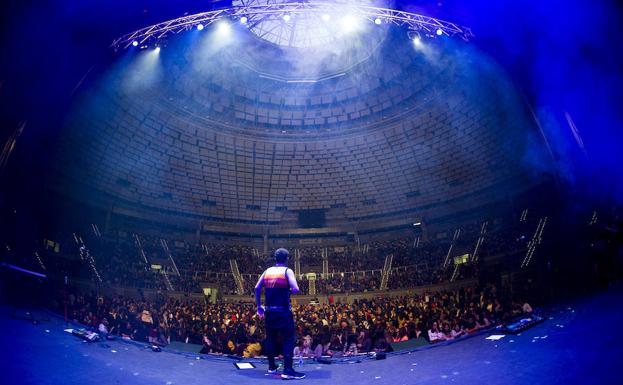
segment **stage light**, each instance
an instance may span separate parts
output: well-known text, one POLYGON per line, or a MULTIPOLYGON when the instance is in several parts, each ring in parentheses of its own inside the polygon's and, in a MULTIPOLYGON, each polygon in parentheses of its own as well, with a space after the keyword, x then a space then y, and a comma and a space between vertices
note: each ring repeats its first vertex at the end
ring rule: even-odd
POLYGON ((441 36, 443 33, 442 29, 437 29, 436 34, 439 36, 441 36))
POLYGON ((352 32, 358 29, 359 27, 357 18, 352 15, 346 15, 341 21, 341 25, 345 33, 346 32, 352 32))
POLYGON ((422 43, 421 38, 419 35, 417 35, 412 39, 413 41, 413 43, 416 47, 420 47, 422 43))
POLYGON ((139 42, 138 44, 138 40, 137 42, 136 40, 132 42, 132 46, 136 47, 137 45, 138 47, 139 42))
POLYGON ((229 23, 224 20, 222 20, 218 22, 216 30, 217 33, 222 36, 227 36, 229 35, 231 31, 231 27, 229 23))
POLYGON ((248 22, 248 18, 246 16, 242 16, 240 19, 240 21, 242 24, 246 24, 248 22))
POLYGON ((323 14, 322 16, 322 20, 326 22, 330 20, 330 15, 328 14, 323 14))
POLYGON ((204 25, 202 24, 198 24, 196 28, 200 31, 204 29, 204 25))
POLYGON ((374 22, 376 25, 380 25, 382 22, 380 18, 376 18, 374 21, 374 22))
POLYGON ((289 14, 285 14, 283 17, 283 20, 287 22, 290 21, 291 18, 289 14))
POLYGON ((159 53, 161 49, 160 47, 155 47, 154 51, 155 53, 159 53))

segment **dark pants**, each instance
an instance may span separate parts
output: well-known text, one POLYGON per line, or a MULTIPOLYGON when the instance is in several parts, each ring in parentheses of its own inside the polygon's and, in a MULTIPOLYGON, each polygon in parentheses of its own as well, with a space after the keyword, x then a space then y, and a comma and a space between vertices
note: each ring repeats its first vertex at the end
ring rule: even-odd
POLYGON ((284 357, 284 370, 292 370, 293 366, 293 353, 295 342, 295 331, 292 311, 277 311, 271 310, 266 312, 266 335, 265 352, 268 358, 270 368, 276 368, 275 357, 280 349, 277 342, 281 341, 281 350, 284 357))

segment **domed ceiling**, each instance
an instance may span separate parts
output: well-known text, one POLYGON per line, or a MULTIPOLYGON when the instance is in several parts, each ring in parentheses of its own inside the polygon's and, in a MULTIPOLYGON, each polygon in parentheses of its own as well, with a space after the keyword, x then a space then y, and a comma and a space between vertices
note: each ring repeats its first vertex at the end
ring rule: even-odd
POLYGON ((82 93, 68 119, 56 167, 59 191, 107 207, 117 204, 139 212, 157 211, 230 223, 260 223, 277 225, 300 210, 325 210, 329 222, 394 217, 431 209, 462 210, 524 189, 530 182, 521 162, 532 127, 515 92, 502 71, 471 45, 446 39, 431 39, 414 45, 403 30, 385 27, 354 37, 350 45, 326 49, 279 46, 235 25, 227 36, 218 36, 215 25, 212 30, 183 33, 158 49, 126 51, 94 85, 82 93))

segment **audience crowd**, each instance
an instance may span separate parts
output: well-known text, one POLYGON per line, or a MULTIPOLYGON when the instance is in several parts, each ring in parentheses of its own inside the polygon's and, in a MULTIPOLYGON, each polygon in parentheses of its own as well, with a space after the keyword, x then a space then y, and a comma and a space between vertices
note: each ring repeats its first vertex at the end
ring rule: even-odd
MULTIPOLYGON (((238 294, 238 288, 231 272, 230 259, 235 259, 243 281, 243 292, 250 295, 260 273, 272 263, 272 258, 263 254, 253 247, 224 244, 192 244, 180 241, 167 241, 169 251, 165 251, 161 241, 157 238, 141 235, 135 237, 125 233, 113 235, 91 236, 86 243, 105 284, 165 290, 170 289, 186 292, 201 292, 203 287, 218 287, 223 294, 238 294)), ((413 237, 394 240, 377 240, 363 246, 306 247, 295 249, 301 256, 301 269, 303 273, 316 271, 315 290, 319 294, 377 291, 380 287, 383 266, 387 255, 393 255, 392 269, 388 281, 388 289, 401 289, 429 284, 446 282, 452 276, 454 265, 452 259, 447 266, 443 266, 450 243, 447 239, 415 242, 413 237), (321 274, 323 254, 328 258, 329 272, 326 276, 321 274)), ((461 267, 461 277, 468 278, 476 266, 461 267)), ((304 274, 301 278, 303 293, 308 293, 309 284, 304 274)), ((472 248, 477 240, 465 237, 464 244, 472 248)), ((460 243, 456 242, 453 250, 459 250, 460 243)), ((465 254, 474 251, 465 249, 465 254)))
MULTIPOLYGON (((469 288, 451 291, 430 292, 420 295, 397 297, 384 297, 355 301, 349 304, 341 303, 292 305, 297 329, 297 343, 294 355, 308 357, 329 356, 338 357, 375 351, 392 351, 392 343, 417 339, 431 343, 454 339, 496 324, 527 311, 531 311, 530 306, 522 302, 513 302, 507 292, 489 284, 479 289, 469 288)), ((234 354, 246 357, 261 355, 264 337, 264 319, 257 316, 255 305, 248 303, 211 303, 162 297, 159 301, 137 300, 118 296, 111 298, 93 295, 72 294, 67 298, 70 318, 104 334, 162 345, 175 341, 203 345, 203 353, 234 354)))

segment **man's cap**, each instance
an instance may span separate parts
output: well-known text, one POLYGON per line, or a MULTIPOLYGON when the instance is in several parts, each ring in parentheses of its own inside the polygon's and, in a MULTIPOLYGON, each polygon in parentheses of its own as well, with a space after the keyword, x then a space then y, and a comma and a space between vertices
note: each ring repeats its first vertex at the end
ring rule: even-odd
POLYGON ((281 261, 285 261, 288 259, 289 255, 289 253, 287 249, 283 248, 280 248, 276 250, 274 254, 276 260, 281 261))

